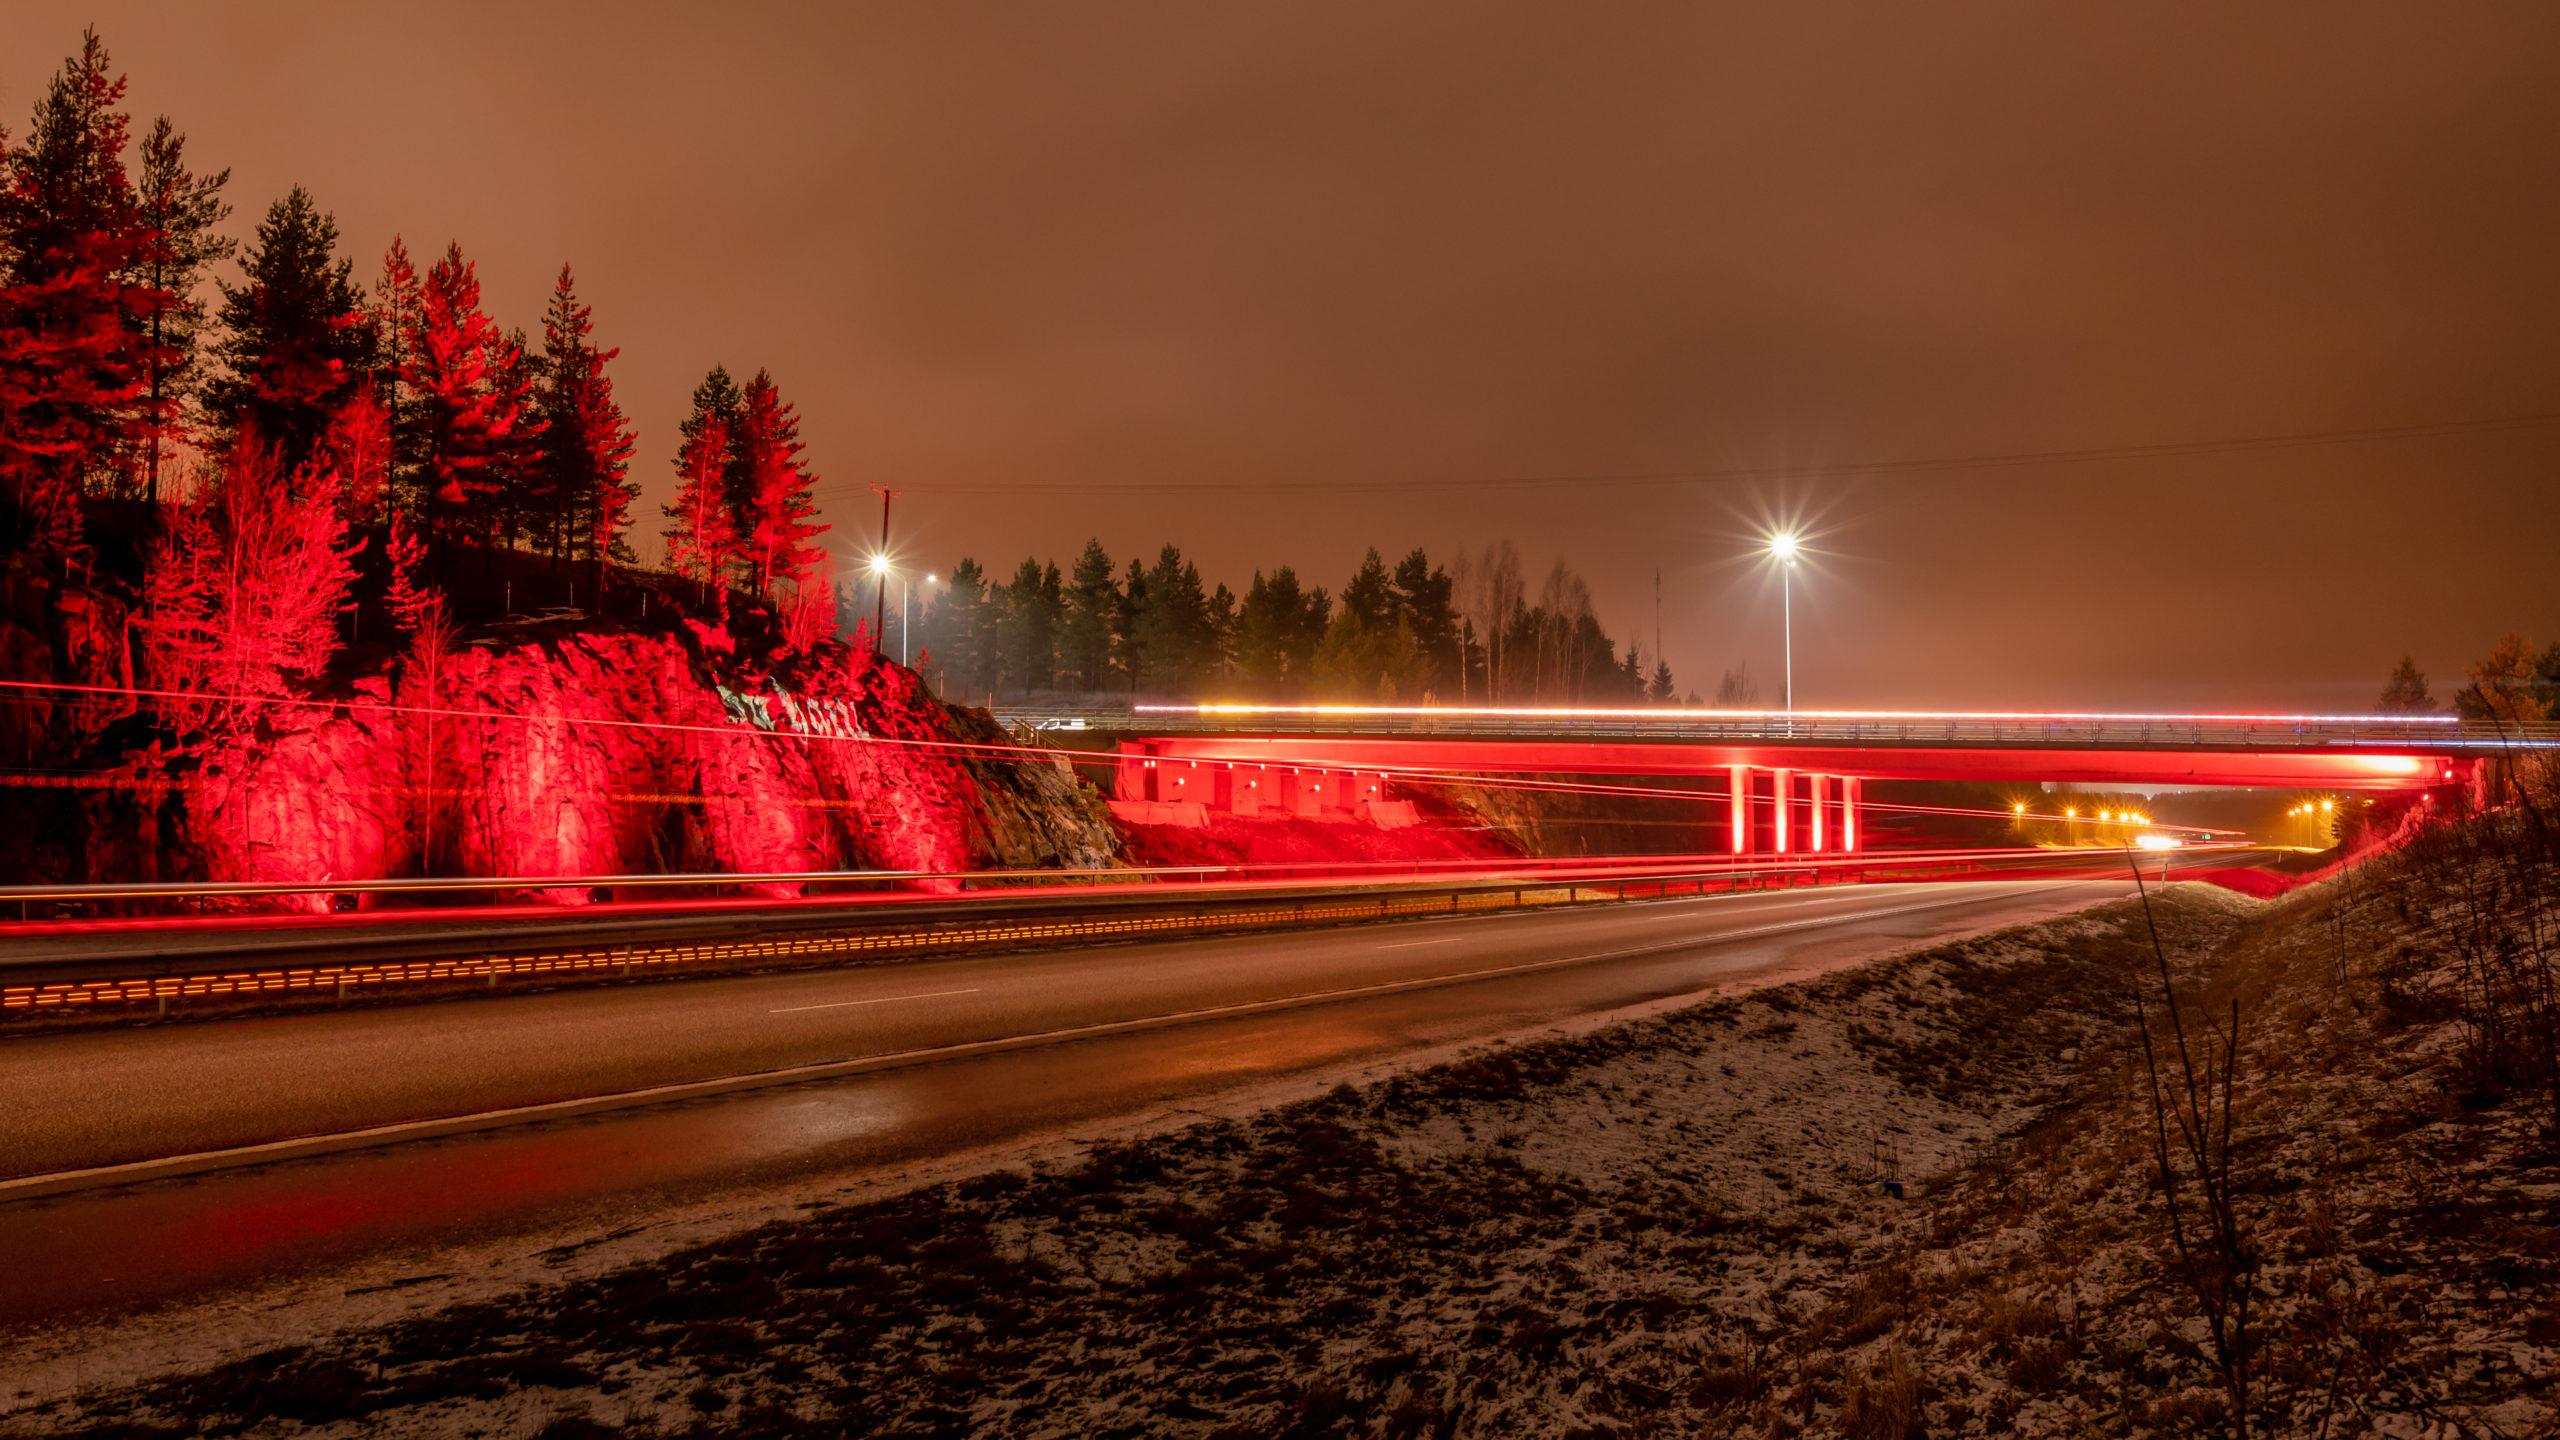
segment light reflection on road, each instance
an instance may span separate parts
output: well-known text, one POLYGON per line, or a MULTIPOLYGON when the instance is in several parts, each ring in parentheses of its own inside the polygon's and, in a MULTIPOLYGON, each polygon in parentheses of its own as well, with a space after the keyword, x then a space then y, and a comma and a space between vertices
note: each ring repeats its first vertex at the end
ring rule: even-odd
MULTIPOLYGON (((1783 968, 1834 965, 1926 935, 1955 919, 1943 913, 1870 916, 1753 941, 1150 1030, 859 1075, 11 1205, 0 1214, 0 1331, 113 1314, 362 1263, 376 1276, 394 1259, 432 1270, 441 1248, 498 1239, 542 1243, 638 1223, 675 1206, 786 1186, 813 1198, 840 1184, 961 1153, 1151 1115, 1180 1115, 1259 1083, 1305 1076, 1687 993, 1783 968)), ((2067 897, 2037 887, 1958 913, 1969 926, 2027 918, 2104 896, 2083 886, 2067 897)))

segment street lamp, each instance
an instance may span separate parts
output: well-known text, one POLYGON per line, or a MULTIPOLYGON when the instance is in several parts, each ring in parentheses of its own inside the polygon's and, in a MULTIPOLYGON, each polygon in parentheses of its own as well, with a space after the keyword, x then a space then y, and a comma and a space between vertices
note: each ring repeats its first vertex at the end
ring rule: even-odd
POLYGON ((876 552, 870 557, 867 569, 878 584, 878 602, 875 607, 875 625, 873 639, 875 655, 884 653, 884 639, 881 632, 885 621, 885 596, 886 580, 891 568, 890 560, 885 553, 876 552))
MULTIPOLYGON (((910 638, 911 631, 909 601, 909 584, 902 574, 901 579, 901 665, 911 665, 910 652, 910 638)), ((922 578, 924 585, 928 588, 937 582, 937 575, 930 572, 922 578)))
POLYGON ((1792 718, 1792 654, 1791 579, 1800 547, 1798 536, 1791 530, 1778 532, 1769 539, 1767 548, 1769 555, 1780 563, 1782 578, 1782 620, 1784 640, 1783 702, 1785 713, 1792 718))

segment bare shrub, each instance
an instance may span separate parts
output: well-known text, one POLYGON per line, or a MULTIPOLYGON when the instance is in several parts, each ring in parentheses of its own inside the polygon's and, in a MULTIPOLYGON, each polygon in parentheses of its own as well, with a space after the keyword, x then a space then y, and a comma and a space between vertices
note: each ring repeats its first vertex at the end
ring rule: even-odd
POLYGON ((2438 824, 2420 833, 2406 849, 2414 918, 2436 932, 2454 961, 2449 975, 2438 983, 2439 997, 2458 1025, 2457 1083, 2466 1104, 2485 1106, 2518 1091, 2536 1094, 2545 1132, 2560 1136, 2560 962, 2555 901, 2560 901, 2560 863, 2550 824, 2555 788, 2549 765, 2522 755, 2512 761, 2496 788, 2508 801, 2462 823, 2438 824))
POLYGON ((1852 1371, 1840 1415, 1840 1432, 1854 1440, 1916 1440, 1925 1433, 1922 1413, 1923 1387, 1909 1353, 1897 1337, 1872 1360, 1852 1371))
POLYGON ((2224 1023, 2205 1017, 2192 1034, 2152 908, 2150 893, 2128 848, 2156 966, 2165 1035, 2155 1040, 2150 1002, 2139 984, 2135 987, 2136 1021, 2152 1119, 2154 1160, 2179 1278, 2201 1312, 2226 1402, 2229 1433, 2240 1438, 2249 1434, 2250 1313, 2260 1259, 2241 1221, 2232 1177, 2234 1084, 2238 1068, 2241 1035, 2238 1001, 2231 1000, 2224 1023), (2175 1068, 2163 1062, 2164 1047, 2175 1068))

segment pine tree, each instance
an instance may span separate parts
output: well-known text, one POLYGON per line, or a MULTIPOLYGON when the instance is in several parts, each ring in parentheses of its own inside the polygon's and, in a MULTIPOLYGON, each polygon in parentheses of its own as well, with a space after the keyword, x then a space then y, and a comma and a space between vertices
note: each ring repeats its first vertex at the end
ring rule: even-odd
POLYGON ((973 558, 964 557, 955 568, 942 598, 932 611, 931 647, 942 665, 945 693, 965 699, 994 689, 991 660, 993 620, 984 571, 973 558))
POLYGON ((1256 569, 1238 610, 1235 646, 1237 662, 1246 682, 1265 698, 1287 695, 1291 678, 1284 638, 1296 616, 1298 583, 1293 571, 1283 566, 1271 577, 1256 569), (1288 590, 1284 596, 1280 587, 1284 579, 1288 590))
POLYGON ((190 433, 202 384, 197 346, 206 313, 198 295, 207 267, 233 253, 237 243, 214 229, 231 213, 220 195, 230 176, 228 168, 209 176, 195 176, 185 167, 185 136, 161 116, 144 139, 138 200, 142 247, 133 270, 136 285, 163 298, 145 318, 145 365, 149 423, 140 470, 141 488, 150 499, 163 499, 162 475, 168 444, 190 433))
POLYGON ((1148 674, 1151 658, 1146 646, 1147 629, 1146 620, 1149 604, 1147 571, 1142 562, 1133 556, 1128 563, 1119 590, 1119 602, 1115 617, 1114 644, 1121 663, 1121 670, 1133 694, 1139 689, 1148 674))
POLYGON ((1455 610, 1453 581, 1445 570, 1432 566, 1422 548, 1415 548, 1397 566, 1391 581, 1396 615, 1408 623, 1429 666, 1432 689, 1456 690, 1460 684, 1462 656, 1459 619, 1455 610))
POLYGON ((1371 629, 1385 628, 1395 617, 1395 599, 1391 581, 1378 551, 1372 548, 1367 551, 1362 564, 1340 595, 1340 607, 1362 626, 1371 629))
POLYGON ((484 505, 474 532, 495 538, 497 548, 516 549, 522 540, 538 551, 551 532, 551 518, 563 498, 554 492, 542 442, 548 428, 539 406, 543 367, 524 330, 511 330, 506 337, 503 363, 493 372, 492 396, 510 397, 520 419, 495 440, 490 469, 497 486, 484 505))
POLYGON ((1346 606, 1336 612, 1324 630, 1310 658, 1309 673, 1317 693, 1328 698, 1363 701, 1391 701, 1416 697, 1428 682, 1427 662, 1409 625, 1399 617, 1383 624, 1364 623, 1358 612, 1346 606))
POLYGON ((729 580, 737 555, 737 541, 727 494, 730 447, 728 421, 717 414, 697 414, 684 425, 684 440, 676 462, 680 483, 675 499, 663 510, 670 523, 665 535, 670 567, 680 576, 692 579, 702 588, 701 603, 725 626, 729 580))
POLYGON ((563 264, 545 317, 544 354, 537 408, 544 422, 542 441, 546 487, 552 497, 550 551, 555 556, 583 557, 590 566, 589 592, 595 605, 601 605, 613 550, 627 526, 638 486, 628 476, 637 438, 615 398, 605 367, 620 354, 618 349, 600 349, 592 342, 592 308, 577 300, 571 268, 563 264))
POLYGON ((2412 656, 2404 656, 2395 668, 2380 698, 2378 708, 2385 714, 2420 714, 2436 712, 2438 707, 2422 672, 2418 669, 2412 656))
POLYGON ((743 394, 723 365, 715 365, 692 392, 690 413, 680 424, 680 440, 690 441, 698 427, 716 418, 729 436, 730 457, 724 461, 722 496, 730 512, 733 530, 739 530, 739 518, 744 512, 745 481, 743 467, 737 463, 735 441, 743 419, 743 394))
POLYGON ((1331 602, 1325 591, 1304 592, 1293 568, 1283 565, 1266 577, 1257 570, 1236 615, 1234 655, 1243 678, 1257 693, 1267 697, 1290 698, 1304 694, 1311 680, 1313 654, 1331 619, 1331 602))
POLYGON ((736 466, 744 481, 737 525, 752 588, 758 594, 770 597, 778 580, 799 581, 823 552, 810 542, 829 527, 814 521, 815 503, 811 493, 816 479, 802 464, 796 407, 782 400, 768 372, 759 370, 742 392, 733 445, 736 466))
POLYGON ((1235 667, 1235 645, 1238 622, 1238 597, 1222 582, 1214 587, 1207 603, 1204 630, 1203 676, 1223 686, 1233 678, 1235 667))
POLYGON ((336 257, 335 219, 318 209, 307 192, 297 185, 268 209, 244 258, 242 284, 221 284, 224 337, 216 349, 225 371, 208 386, 207 413, 231 437, 249 434, 278 449, 288 467, 307 459, 335 412, 351 397, 367 365, 370 335, 350 261, 336 257))
POLYGON ((1645 693, 1646 698, 1656 705, 1671 705, 1677 700, 1678 692, 1667 659, 1658 658, 1645 693))
POLYGON ((1183 693, 1196 685, 1209 667, 1208 600, 1197 567, 1184 559, 1177 547, 1167 544, 1145 576, 1143 609, 1134 622, 1135 644, 1145 668, 1139 679, 1159 693, 1183 693))
POLYGON ((457 530, 467 524, 478 529, 484 543, 505 541, 501 513, 509 483, 527 464, 527 443, 541 421, 529 413, 531 375, 518 350, 480 307, 481 292, 474 265, 464 258, 457 245, 451 245, 420 285, 417 323, 405 341, 402 380, 416 411, 422 490, 422 528, 432 552, 442 554, 457 530))
POLYGON ((1057 634, 1062 598, 1056 567, 1044 567, 1036 559, 1026 558, 996 599, 997 672, 991 683, 1001 689, 1008 680, 1018 690, 1026 691, 1050 688, 1055 680, 1057 634))
POLYGON ((69 564, 82 551, 81 497, 111 487, 168 415, 149 395, 151 371, 169 366, 168 349, 151 341, 150 327, 170 297, 127 280, 145 250, 143 221, 123 164, 130 118, 119 108, 126 88, 92 29, 38 102, 26 139, 5 153, 5 182, 0 188, 0 396, 0 545, 22 543, 54 564, 69 564))
POLYGON ((1115 582, 1113 563, 1097 538, 1089 539, 1074 565, 1067 585, 1058 645, 1062 679, 1076 688, 1094 692, 1107 687, 1111 670, 1113 632, 1121 595, 1115 582))
POLYGON ((395 494, 413 497, 413 514, 424 515, 425 487, 421 474, 423 449, 418 406, 407 379, 422 313, 421 283, 401 237, 395 236, 384 259, 364 328, 372 358, 376 397, 384 411, 391 440, 391 470, 395 494))

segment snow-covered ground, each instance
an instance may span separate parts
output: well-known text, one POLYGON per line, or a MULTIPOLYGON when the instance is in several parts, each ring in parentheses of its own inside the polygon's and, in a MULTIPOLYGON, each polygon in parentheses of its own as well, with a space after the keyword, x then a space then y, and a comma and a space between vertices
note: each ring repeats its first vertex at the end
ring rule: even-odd
MULTIPOLYGON (((650 1264, 21 1416, 28 1429, 127 1421, 279 1433, 569 1435, 623 1433, 1371 1435, 2046 1434, 2220 1432, 2223 1394, 2162 1226, 2131 1004, 2152 957, 2141 907, 2130 903, 1576 1035, 1509 1046, 1259 1113, 775 1224, 650 1264)), ((2257 1433, 2538 1434, 2553 1427, 2560 1180, 2534 1099, 2459 1088, 2442 926, 2414 878, 2393 863, 2271 905, 2184 885, 2154 903, 2183 985, 2243 1000, 2237 1209, 2260 1264, 2250 1387, 2257 1433)))

